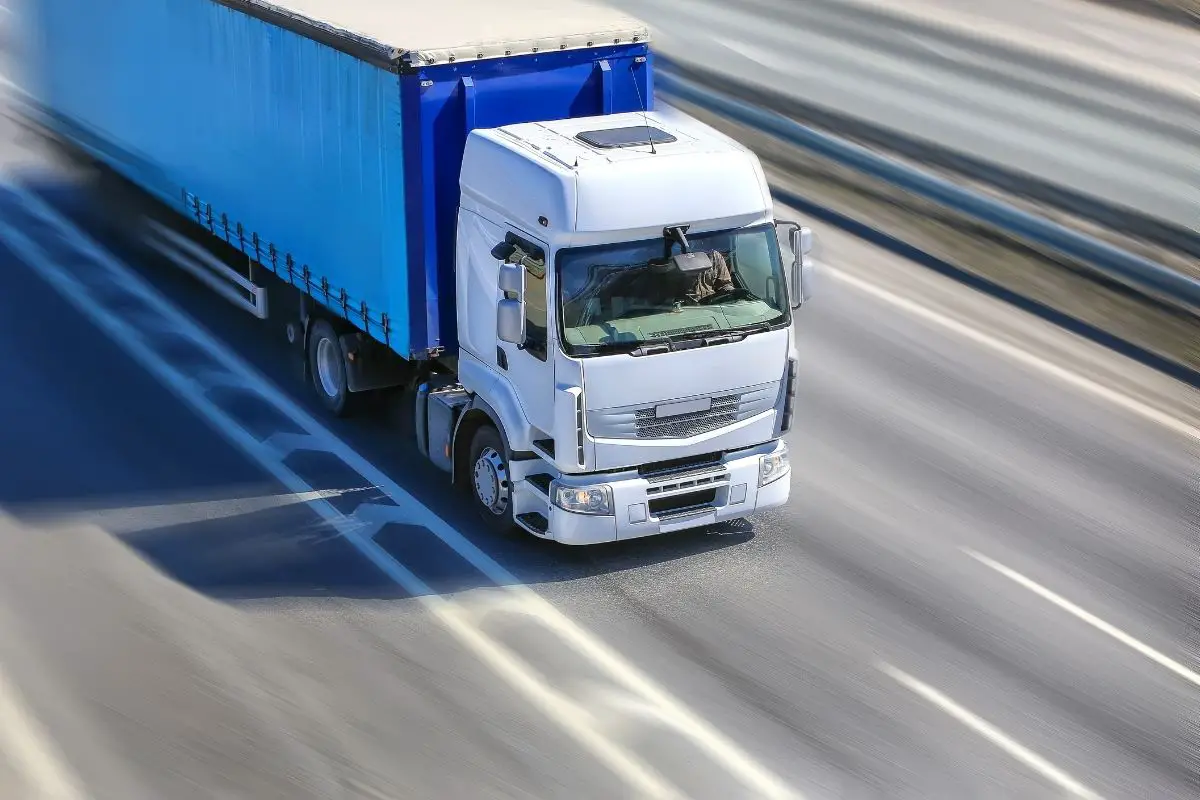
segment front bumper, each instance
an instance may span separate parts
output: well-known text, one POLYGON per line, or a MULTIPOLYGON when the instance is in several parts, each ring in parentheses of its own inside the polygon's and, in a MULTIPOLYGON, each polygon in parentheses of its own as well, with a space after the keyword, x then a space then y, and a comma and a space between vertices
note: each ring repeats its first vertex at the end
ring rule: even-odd
POLYGON ((547 537, 565 544, 586 545, 638 538, 702 527, 729 520, 743 518, 759 511, 786 504, 790 491, 790 467, 764 486, 759 486, 761 457, 786 452, 786 443, 778 440, 758 447, 729 454, 720 461, 701 468, 658 474, 646 477, 635 472, 609 476, 581 476, 578 480, 565 477, 558 483, 583 489, 599 485, 610 487, 613 514, 593 515, 569 512, 551 505, 547 537))

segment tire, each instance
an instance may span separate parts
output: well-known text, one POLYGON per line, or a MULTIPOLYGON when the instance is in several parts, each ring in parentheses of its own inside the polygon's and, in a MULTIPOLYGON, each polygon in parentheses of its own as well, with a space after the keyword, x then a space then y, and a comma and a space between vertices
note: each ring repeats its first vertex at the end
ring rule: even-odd
POLYGON ((119 243, 128 254, 135 257, 152 255, 154 251, 148 246, 146 237, 149 230, 146 221, 153 210, 145 197, 141 195, 136 187, 105 164, 93 162, 88 188, 89 214, 103 236, 119 243))
POLYGON ((484 424, 474 432, 469 450, 469 460, 464 471, 466 487, 472 497, 472 505, 487 527, 498 533, 511 533, 516 527, 513 515, 513 484, 510 477, 509 460, 503 440, 496 428, 489 424, 484 424))
POLYGON ((307 356, 311 384, 318 399, 329 412, 338 417, 348 416, 353 411, 355 396, 348 390, 346 378, 346 367, 338 336, 334 328, 327 320, 319 318, 313 321, 309 334, 307 356))

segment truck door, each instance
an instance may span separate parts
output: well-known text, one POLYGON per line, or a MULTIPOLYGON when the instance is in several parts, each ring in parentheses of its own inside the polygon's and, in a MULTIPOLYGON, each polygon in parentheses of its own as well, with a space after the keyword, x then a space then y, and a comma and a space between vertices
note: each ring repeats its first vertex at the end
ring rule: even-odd
MULTIPOLYGON (((511 225, 498 225, 480 218, 478 222, 487 230, 494 251, 506 244, 519 248, 518 258, 525 254, 523 302, 525 318, 525 336, 522 345, 496 340, 496 369, 510 381, 529 422, 547 434, 553 430, 554 410, 554 359, 551 352, 550 281, 547 246, 544 242, 511 225)), ((496 285, 502 260, 489 253, 492 265, 492 283, 496 285)))
POLYGON ((553 431, 554 411, 554 360, 550 351, 549 278, 548 250, 545 244, 518 230, 508 230, 520 240, 518 246, 532 255, 525 271, 524 305, 525 309, 525 343, 519 346, 508 343, 501 343, 508 360, 508 372, 531 424, 546 432, 553 431))

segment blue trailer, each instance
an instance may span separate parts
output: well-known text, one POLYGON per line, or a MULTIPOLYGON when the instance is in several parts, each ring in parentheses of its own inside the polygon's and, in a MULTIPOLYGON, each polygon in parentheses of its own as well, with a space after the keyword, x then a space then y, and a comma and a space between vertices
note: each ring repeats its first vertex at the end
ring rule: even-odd
POLYGON ((762 165, 747 148, 684 114, 654 109, 648 30, 637 20, 581 0, 439 0, 76 0, 35 0, 35 24, 25 37, 33 65, 32 111, 54 138, 98 168, 102 190, 137 195, 131 227, 141 240, 261 318, 280 318, 319 400, 332 414, 348 414, 361 398, 412 390, 417 449, 464 487, 485 522, 569 544, 589 544, 673 532, 739 518, 787 502, 790 470, 785 435, 794 423, 798 364, 791 321, 811 290, 810 232, 776 217, 762 165))
POLYGON ((35 95, 52 119, 95 157, 159 199, 202 223, 402 356, 418 359, 456 350, 454 299, 454 229, 463 149, 470 130, 534 121, 603 115, 648 108, 654 96, 645 27, 610 11, 551 0, 527 0, 506 10, 484 0, 454 0, 435 4, 384 0, 114 0, 37 0, 34 40, 35 95))

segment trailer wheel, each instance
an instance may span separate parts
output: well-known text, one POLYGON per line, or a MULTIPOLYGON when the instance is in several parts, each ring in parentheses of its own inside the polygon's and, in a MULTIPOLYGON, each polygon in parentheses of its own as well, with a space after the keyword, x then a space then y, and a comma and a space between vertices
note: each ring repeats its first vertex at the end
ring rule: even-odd
POLYGON ((469 460, 466 471, 467 485, 477 512, 488 527, 497 532, 508 533, 515 527, 513 515, 513 489, 505 447, 499 432, 490 423, 479 427, 474 433, 469 451, 469 460))
POLYGON ((340 343, 336 331, 328 321, 320 318, 313 321, 309 336, 308 347, 309 370, 312 384, 318 398, 325 407, 336 416, 346 416, 352 411, 354 396, 347 388, 346 367, 340 343))
POLYGON ((133 255, 148 255, 152 251, 147 247, 148 237, 148 227, 145 220, 153 214, 153 206, 137 187, 110 167, 100 162, 93 162, 89 193, 91 217, 105 236, 117 241, 133 255))

